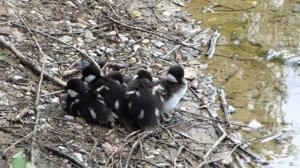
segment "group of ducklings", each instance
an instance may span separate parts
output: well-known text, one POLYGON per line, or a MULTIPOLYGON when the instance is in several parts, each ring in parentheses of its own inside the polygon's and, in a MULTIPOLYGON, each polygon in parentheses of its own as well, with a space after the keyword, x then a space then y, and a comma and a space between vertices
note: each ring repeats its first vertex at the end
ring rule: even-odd
POLYGON ((158 128, 160 122, 166 120, 165 114, 173 110, 187 91, 187 83, 184 77, 184 68, 180 65, 174 65, 169 67, 166 77, 159 80, 153 80, 151 73, 143 69, 137 71, 136 75, 132 77, 124 77, 120 72, 114 71, 105 76, 101 74, 98 68, 93 63, 82 70, 82 79, 72 79, 67 82, 66 90, 68 94, 66 101, 68 115, 83 117, 88 122, 92 123, 107 124, 111 124, 117 121, 124 125, 145 130, 152 130, 158 128))

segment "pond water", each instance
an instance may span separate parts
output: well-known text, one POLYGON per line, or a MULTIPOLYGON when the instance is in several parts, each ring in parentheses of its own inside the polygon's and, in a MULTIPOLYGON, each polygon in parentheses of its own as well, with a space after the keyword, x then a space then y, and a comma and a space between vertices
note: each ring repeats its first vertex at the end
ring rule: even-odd
POLYGON ((275 134, 282 133, 279 139, 263 143, 259 140, 251 142, 251 149, 270 161, 272 167, 300 167, 300 65, 300 1, 296 0, 262 0, 258 1, 244 0, 239 1, 233 0, 194 0, 186 5, 185 10, 192 14, 192 17, 200 21, 200 26, 204 28, 209 27, 215 28, 220 27, 221 38, 219 38, 215 56, 210 59, 203 57, 199 61, 208 64, 208 68, 202 71, 213 76, 215 86, 219 87, 224 85, 227 101, 236 108, 236 112, 232 114, 231 121, 240 121, 247 123, 253 120, 259 121, 264 127, 259 131, 253 132, 242 132, 243 138, 248 140, 271 134, 275 134), (271 49, 275 51, 276 58, 268 60, 267 54, 271 49), (220 5, 214 7, 212 1, 220 5))

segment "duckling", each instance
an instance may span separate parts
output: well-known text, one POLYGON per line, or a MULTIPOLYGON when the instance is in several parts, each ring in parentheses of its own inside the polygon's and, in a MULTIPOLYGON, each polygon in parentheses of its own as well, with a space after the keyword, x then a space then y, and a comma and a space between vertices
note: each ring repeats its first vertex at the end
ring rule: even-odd
POLYGON ((187 82, 184 78, 184 70, 182 66, 180 65, 174 65, 169 68, 166 78, 165 78, 154 83, 153 91, 155 92, 156 91, 161 92, 162 97, 163 105, 161 113, 161 117, 165 120, 169 120, 170 118, 169 119, 163 118, 166 116, 163 116, 175 108, 181 99, 187 91, 187 82))
POLYGON ((101 76, 99 71, 95 66, 91 65, 90 65, 83 70, 82 75, 82 79, 86 82, 87 82, 90 89, 92 90, 96 90, 98 94, 98 97, 102 98, 104 102, 108 108, 115 112, 118 117, 118 121, 125 125, 130 125, 131 120, 132 121, 131 117, 128 112, 125 100, 125 92, 126 86, 122 85, 123 81, 123 78, 121 74, 117 72, 114 72, 113 74, 106 76, 101 76))
POLYGON ((83 82, 79 79, 72 79, 67 82, 67 84, 66 89, 68 93, 68 96, 66 101, 68 114, 76 116, 79 116, 83 118, 88 122, 92 123, 107 124, 111 124, 116 120, 114 119, 118 117, 108 108, 107 108, 102 100, 98 98, 98 96, 96 92, 92 90, 86 88, 83 82))
POLYGON ((127 102, 128 110, 134 121, 137 125, 138 127, 143 129, 146 130, 150 130, 157 129, 159 125, 159 123, 160 111, 162 107, 162 103, 160 97, 159 99, 159 94, 155 93, 153 93, 152 88, 153 90, 152 76, 148 71, 144 70, 139 70, 135 76, 134 76, 132 81, 128 84, 126 91, 127 102))
POLYGON ((127 84, 124 80, 124 78, 120 72, 114 71, 112 72, 110 72, 107 76, 107 77, 112 79, 118 83, 120 85, 124 85, 122 86, 127 87, 127 84))

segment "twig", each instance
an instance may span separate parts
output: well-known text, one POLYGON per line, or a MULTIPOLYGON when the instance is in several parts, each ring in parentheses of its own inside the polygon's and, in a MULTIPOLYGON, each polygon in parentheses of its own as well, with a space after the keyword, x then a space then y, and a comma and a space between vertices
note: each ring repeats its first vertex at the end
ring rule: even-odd
POLYGON ((230 111, 229 106, 226 100, 225 96, 225 92, 223 87, 221 87, 220 90, 220 98, 223 111, 225 116, 225 120, 228 125, 231 129, 233 128, 229 119, 230 117, 230 113, 233 111, 230 111))
POLYGON ((107 18, 115 23, 116 23, 123 26, 131 29, 136 30, 150 34, 154 35, 167 40, 172 42, 176 44, 179 44, 185 47, 191 48, 200 52, 203 52, 197 48, 194 47, 186 44, 183 42, 178 41, 180 40, 175 40, 168 37, 166 37, 164 36, 151 31, 145 30, 139 27, 136 27, 128 25, 124 23, 119 22, 119 21, 112 18, 108 16, 104 16, 107 18))
POLYGON ((209 57, 207 58, 212 58, 215 52, 215 48, 218 37, 219 39, 220 33, 218 32, 218 28, 213 34, 210 40, 210 45, 209 50, 204 54, 207 56, 209 57))
POLYGON ((15 147, 16 145, 25 140, 26 140, 32 136, 37 130, 34 130, 28 134, 24 137, 20 139, 14 143, 6 149, 1 153, 1 157, 5 155, 6 153, 7 152, 11 149, 15 147))
MULTIPOLYGON (((43 35, 58 42, 63 44, 71 48, 76 50, 77 51, 83 56, 89 60, 96 66, 99 71, 100 71, 100 68, 96 61, 86 53, 84 52, 80 49, 73 46, 58 39, 48 34, 37 30, 31 29, 30 30, 32 31, 43 35)), ((14 23, 11 24, 21 27, 26 28, 25 26, 14 23)))
POLYGON ((207 158, 214 149, 227 137, 227 133, 225 132, 215 143, 206 153, 204 156, 204 160, 196 167, 198 168, 200 168, 208 161, 206 160, 207 158))
POLYGON ((17 114, 12 118, 10 118, 7 120, 18 121, 29 112, 29 109, 28 108, 24 108, 20 110, 18 114, 17 114))
MULTIPOLYGON (((39 74, 41 74, 41 72, 40 68, 35 66, 34 63, 28 60, 27 59, 24 55, 20 52, 9 42, 5 40, 3 36, 0 36, 0 44, 1 44, 6 48, 16 55, 18 59, 19 59, 21 63, 27 66, 35 72, 39 74)), ((48 79, 61 86, 66 86, 66 83, 63 81, 53 76, 46 72, 44 72, 44 76, 48 79)))
POLYGON ((144 159, 136 158, 132 157, 131 159, 133 160, 137 160, 140 161, 145 162, 152 165, 156 167, 158 167, 160 166, 154 163, 144 159))
POLYGON ((90 152, 88 158, 89 156, 89 160, 91 156, 98 143, 97 141, 96 141, 93 147, 90 152))
POLYGON ((139 142, 140 140, 139 139, 137 140, 136 141, 132 146, 127 158, 125 168, 128 168, 129 167, 129 163, 132 155, 135 148, 139 142))
POLYGON ((49 96, 60 93, 64 92, 64 90, 60 90, 56 91, 49 93, 41 95, 40 97, 44 97, 49 96))
POLYGON ((180 146, 178 150, 178 152, 175 158, 174 159, 173 164, 174 168, 178 167, 177 166, 177 162, 176 164, 178 158, 180 154, 184 148, 184 146, 180 146))
MULTIPOLYGON (((177 45, 165 55, 161 58, 166 58, 168 56, 180 47, 180 45, 177 45)), ((196 32, 195 34, 183 41, 185 43, 191 39, 195 36, 204 31, 198 31, 200 32, 196 32)))
POLYGON ((45 146, 45 150, 46 149, 54 153, 54 154, 58 154, 57 155, 65 158, 72 162, 74 164, 80 167, 85 168, 85 166, 80 162, 74 158, 70 156, 69 155, 62 152, 51 147, 47 146, 45 146))

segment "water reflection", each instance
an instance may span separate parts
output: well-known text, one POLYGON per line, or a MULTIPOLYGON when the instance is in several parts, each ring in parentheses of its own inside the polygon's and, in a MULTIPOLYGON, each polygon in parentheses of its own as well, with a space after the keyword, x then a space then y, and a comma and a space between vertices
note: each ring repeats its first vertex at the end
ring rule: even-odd
POLYGON ((300 156, 298 151, 300 151, 300 115, 299 111, 300 101, 300 68, 289 65, 285 65, 275 61, 266 61, 265 57, 268 50, 271 49, 284 53, 282 59, 293 57, 294 63, 300 58, 299 50, 300 46, 300 4, 295 0, 286 1, 282 0, 243 1, 227 0, 215 0, 214 2, 221 4, 224 8, 213 8, 214 13, 202 13, 204 7, 212 6, 210 2, 195 0, 188 4, 186 9, 197 19, 203 21, 201 26, 206 27, 214 27, 221 26, 221 30, 222 37, 217 48, 217 54, 225 55, 226 57, 215 56, 211 60, 203 59, 199 61, 208 63, 207 73, 215 77, 214 82, 216 86, 224 85, 228 101, 237 108, 237 112, 233 116, 233 120, 243 121, 247 123, 255 118, 265 126, 262 131, 249 134, 243 133, 244 139, 258 137, 271 133, 277 133, 284 132, 282 138, 279 142, 271 141, 266 143, 254 142, 252 148, 266 158, 272 160, 274 167, 279 167, 300 166, 300 156), (230 11, 228 7, 238 10, 230 11), (248 7, 255 5, 255 8, 248 7))

